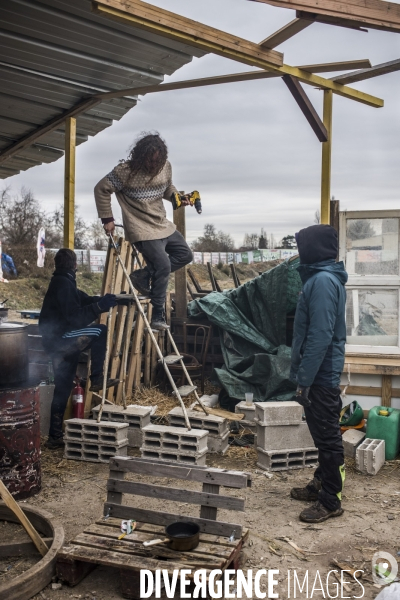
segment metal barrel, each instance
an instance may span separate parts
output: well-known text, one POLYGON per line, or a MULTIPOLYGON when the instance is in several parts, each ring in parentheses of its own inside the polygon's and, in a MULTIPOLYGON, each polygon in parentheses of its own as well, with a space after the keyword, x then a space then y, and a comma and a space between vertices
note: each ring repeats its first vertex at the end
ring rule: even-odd
POLYGON ((6 386, 16 384, 24 381, 28 378, 29 372, 28 333, 28 326, 22 323, 4 322, 0 325, 0 386, 6 386))
POLYGON ((40 437, 39 404, 39 388, 36 386, 7 389, 0 389, 0 478, 16 499, 22 499, 27 498, 39 492, 41 488, 40 437))

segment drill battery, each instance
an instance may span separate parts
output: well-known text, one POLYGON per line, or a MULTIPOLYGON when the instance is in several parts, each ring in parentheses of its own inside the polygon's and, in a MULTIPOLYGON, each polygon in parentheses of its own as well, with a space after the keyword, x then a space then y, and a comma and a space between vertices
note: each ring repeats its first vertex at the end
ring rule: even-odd
POLYGON ((202 208, 201 199, 200 195, 198 191, 194 191, 187 194, 175 192, 172 194, 171 199, 173 210, 175 210, 181 207, 184 200, 188 200, 190 205, 195 207, 198 214, 202 214, 202 208))

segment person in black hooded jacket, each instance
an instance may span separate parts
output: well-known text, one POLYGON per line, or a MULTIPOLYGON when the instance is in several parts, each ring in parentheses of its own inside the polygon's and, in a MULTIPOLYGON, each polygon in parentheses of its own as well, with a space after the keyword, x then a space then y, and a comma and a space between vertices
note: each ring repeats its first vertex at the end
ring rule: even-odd
MULTIPOLYGON (((91 348, 91 391, 100 391, 103 386, 103 369, 105 354, 107 329, 105 325, 93 324, 99 315, 117 304, 116 296, 112 294, 91 297, 76 287, 76 253, 64 248, 59 250, 55 256, 55 270, 44 299, 39 319, 39 329, 42 336, 42 343, 45 350, 50 356, 53 364, 55 387, 51 410, 49 436, 45 445, 52 450, 64 446, 62 426, 63 417, 73 383, 81 351, 91 348)), ((114 381, 108 380, 107 386, 113 385, 114 381)))
POLYGON ((321 522, 329 518, 342 515, 341 494, 345 477, 343 445, 339 422, 342 405, 339 383, 344 364, 346 335, 345 312, 347 274, 342 262, 336 262, 338 246, 336 229, 328 225, 315 225, 301 230, 296 236, 300 259, 299 273, 303 284, 295 314, 290 377, 298 386, 294 399, 303 405, 308 426, 319 453, 319 465, 311 482, 304 488, 293 488, 290 495, 295 499, 316 502, 301 512, 300 519, 312 523, 321 522))

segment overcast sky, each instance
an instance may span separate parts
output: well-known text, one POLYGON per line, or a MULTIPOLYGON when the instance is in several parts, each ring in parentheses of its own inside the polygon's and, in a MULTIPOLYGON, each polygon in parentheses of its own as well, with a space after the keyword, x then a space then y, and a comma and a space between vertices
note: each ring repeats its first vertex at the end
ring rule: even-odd
MULTIPOLYGON (((96 218, 93 194, 93 186, 124 157, 136 136, 143 130, 158 130, 168 143, 174 182, 178 189, 199 190, 203 200, 203 212, 200 217, 193 209, 187 209, 187 236, 189 241, 201 234, 205 223, 214 223, 217 228, 231 234, 239 246, 245 233, 260 232, 261 227, 280 238, 312 223, 320 201, 321 145, 282 80, 271 80, 237 83, 145 96, 124 118, 77 148, 76 199, 81 216, 90 221, 96 218)), ((384 108, 374 108, 335 95, 333 117, 332 194, 341 201, 341 210, 400 208, 400 71, 352 86, 384 99, 384 108)), ((296 65, 369 58, 374 65, 400 58, 400 35, 371 30, 367 33, 320 24, 314 24, 276 49, 284 53, 285 64, 296 65)), ((295 17, 295 12, 244 0, 151 0, 154 4, 258 43, 295 17)), ((63 201, 63 159, 53 164, 36 167, 6 180, 16 192, 22 185, 31 189, 48 212, 63 201)), ((246 66, 217 56, 207 55, 188 64, 166 80, 174 81, 251 70, 246 66)), ((305 85, 306 92, 322 117, 322 93, 305 85)))

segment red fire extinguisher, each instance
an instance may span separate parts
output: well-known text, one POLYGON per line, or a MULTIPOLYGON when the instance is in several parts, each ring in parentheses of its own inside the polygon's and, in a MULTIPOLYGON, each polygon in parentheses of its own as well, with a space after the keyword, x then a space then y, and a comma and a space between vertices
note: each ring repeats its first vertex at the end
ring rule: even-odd
POLYGON ((73 418, 84 419, 84 391, 80 384, 80 380, 76 378, 75 383, 76 384, 73 389, 72 394, 73 414, 73 418))

